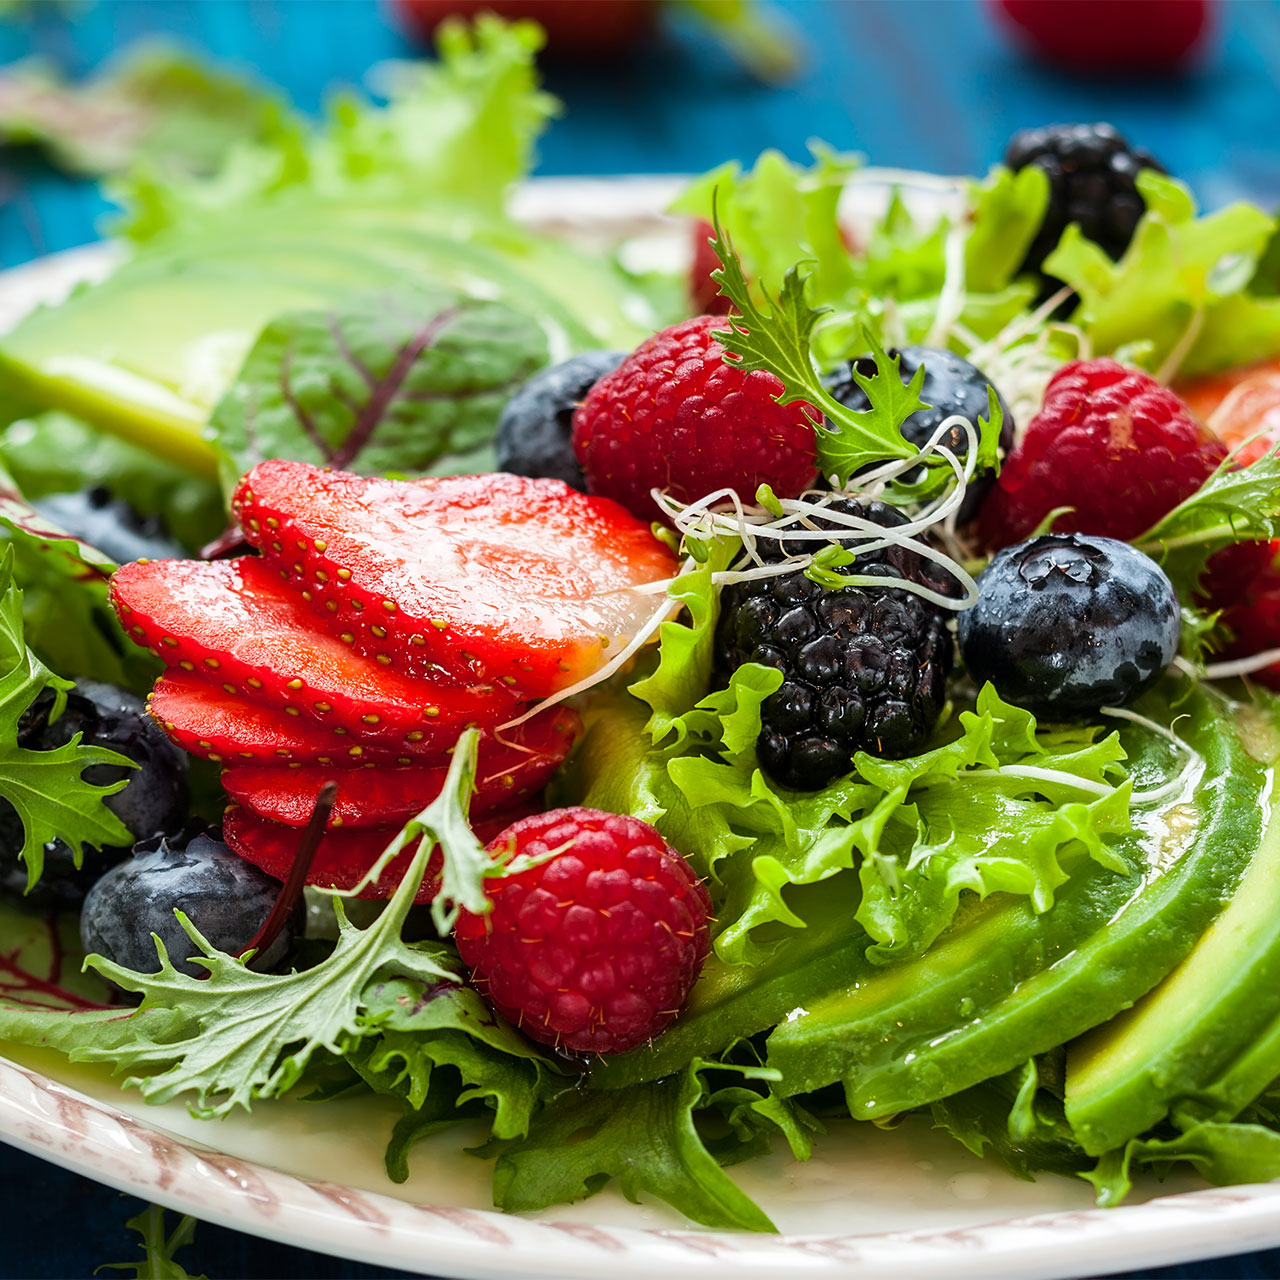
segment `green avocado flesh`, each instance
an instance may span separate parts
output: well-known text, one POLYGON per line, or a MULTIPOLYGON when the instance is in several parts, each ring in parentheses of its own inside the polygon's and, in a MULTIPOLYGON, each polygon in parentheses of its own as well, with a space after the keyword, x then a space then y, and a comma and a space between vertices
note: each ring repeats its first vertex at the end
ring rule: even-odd
POLYGON ((1192 951, 1159 985, 1131 1009, 1077 1041, 1069 1051, 1065 1103, 1066 1116, 1085 1151, 1098 1155, 1137 1136, 1168 1114, 1183 1121, 1229 1121, 1280 1074, 1280 819, 1272 818, 1258 850, 1229 904, 1201 936, 1192 951))
MULTIPOLYGON (((709 1053, 776 1025, 767 1042, 767 1064, 781 1073, 778 1090, 792 1096, 840 1082, 854 1118, 874 1120, 924 1105, 1006 1072, 1100 1025, 1133 1005, 1183 960, 1247 876, 1249 885, 1272 855, 1269 825, 1271 770, 1250 752, 1236 728, 1233 705, 1199 688, 1178 705, 1179 733, 1202 760, 1183 795, 1135 812, 1135 831, 1116 844, 1134 870, 1123 876, 1090 861, 1077 863, 1050 910, 1038 916, 1024 900, 997 895, 973 905, 921 958, 889 967, 873 965, 864 955, 870 940, 851 922, 857 901, 840 892, 840 878, 819 886, 804 913, 808 920, 764 966, 735 967, 710 959, 683 1015, 653 1046, 613 1060, 592 1072, 592 1085, 611 1089, 674 1071, 692 1053, 709 1053)), ((1135 776, 1142 777, 1144 753, 1164 750, 1152 734, 1125 734, 1135 776)), ((1280 957, 1280 910, 1275 910, 1270 947, 1280 957)), ((1280 992, 1259 1012, 1280 1013, 1280 992)), ((1157 719, 1173 717, 1160 707, 1146 709, 1157 719)))
POLYGON ((501 220, 447 207, 370 206, 281 199, 267 206, 219 221, 215 230, 157 240, 102 283, 79 292, 57 308, 38 310, 0 340, 0 389, 38 409, 62 409, 198 473, 215 473, 214 448, 202 435, 205 422, 262 326, 282 312, 341 304, 343 297, 421 279, 453 285, 468 295, 502 300, 544 326, 554 360, 588 347, 631 347, 664 322, 611 264, 501 220))

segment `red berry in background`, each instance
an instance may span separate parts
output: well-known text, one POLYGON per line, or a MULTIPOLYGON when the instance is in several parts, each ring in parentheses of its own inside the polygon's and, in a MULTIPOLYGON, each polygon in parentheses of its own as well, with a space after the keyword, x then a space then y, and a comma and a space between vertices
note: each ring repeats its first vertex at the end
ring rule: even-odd
POLYGON ((1186 62, 1209 32, 1214 7, 1210 0, 988 0, 997 18, 1031 53, 1056 66, 1081 72, 1162 70, 1186 62))
POLYGON ((654 30, 659 7, 657 0, 612 0, 590 3, 580 0, 394 0, 394 6, 408 35, 428 46, 438 25, 452 15, 472 21, 479 13, 492 13, 507 20, 531 19, 538 22, 546 32, 548 53, 557 56, 610 58, 624 55, 654 30))
POLYGON ((779 379, 764 371, 744 372, 725 359, 725 349, 712 333, 726 324, 717 316, 700 316, 659 332, 595 385, 574 415, 573 446, 592 492, 611 498, 640 518, 653 520, 661 515, 649 492, 656 487, 687 503, 723 488, 732 488, 748 503, 763 482, 781 497, 796 497, 813 481, 817 466, 815 425, 821 421, 818 411, 802 401, 782 407, 774 398, 783 390, 779 379))
POLYGON ((722 265, 711 244, 715 229, 712 224, 703 219, 696 219, 692 225, 693 254, 688 277, 688 288, 693 310, 699 314, 723 316, 728 314, 731 304, 729 299, 719 293, 719 286, 710 276, 722 265))
POLYGON ((1024 540, 1058 507, 1075 508, 1055 521, 1054 531, 1073 531, 1128 540, 1140 535, 1201 486, 1227 455, 1226 446, 1175 395, 1149 375, 1107 359, 1070 362, 1056 373, 1046 391, 1044 404, 1002 469, 999 480, 981 509, 979 530, 985 546, 994 549, 1024 540))
POLYGON ((637 819, 578 807, 538 814, 516 822, 488 845, 488 851, 536 860, 532 867, 488 882, 492 910, 484 916, 462 911, 455 926, 455 942, 474 983, 499 1012, 535 1040, 579 1053, 620 1054, 653 1038, 675 1018, 699 973, 709 947, 710 897, 686 861, 649 825, 637 819))
MULTIPOLYGON (((1222 661, 1248 657, 1272 649, 1280 648, 1280 568, 1274 558, 1249 583, 1234 602, 1223 609, 1220 621, 1233 635, 1232 642, 1213 660, 1222 661)), ((1280 663, 1252 673, 1251 678, 1271 688, 1280 690, 1280 663)))
POLYGON ((1280 359, 1202 376, 1173 386, 1194 412, 1232 449, 1239 449, 1237 457, 1243 466, 1255 461, 1280 444, 1280 359))

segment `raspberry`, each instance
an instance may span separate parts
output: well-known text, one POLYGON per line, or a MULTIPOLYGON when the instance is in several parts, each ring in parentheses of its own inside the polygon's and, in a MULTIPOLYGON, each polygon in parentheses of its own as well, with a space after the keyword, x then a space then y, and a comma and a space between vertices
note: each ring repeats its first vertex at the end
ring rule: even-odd
MULTIPOLYGON (((852 770, 852 755, 860 749, 892 759, 917 752, 936 726, 954 653, 945 611, 902 589, 853 586, 827 591, 799 572, 741 582, 723 589, 714 656, 722 677, 748 661, 775 667, 784 673, 783 685, 764 702, 757 750, 762 769, 782 785, 797 790, 819 789, 852 770)), ((862 554, 843 572, 914 580, 946 594, 955 584, 916 552, 893 546, 862 554)), ((905 523, 903 515, 883 504, 839 500, 830 509, 890 528, 905 523)), ((814 549, 813 542, 779 545, 781 554, 814 549)))
POLYGON ((727 323, 719 317, 701 316, 664 330, 645 342, 613 372, 596 383, 574 416, 573 444, 592 493, 609 496, 643 520, 660 515, 649 490, 662 488, 681 501, 692 502, 717 489, 732 488, 749 502, 761 483, 769 483, 779 496, 796 497, 812 482, 817 468, 815 426, 821 420, 815 408, 801 401, 784 407, 774 399, 783 389, 778 379, 763 370, 745 373, 724 359, 724 347, 711 335, 727 323))
MULTIPOLYGON (((1230 641, 1213 657, 1215 661, 1247 658, 1264 651, 1280 648, 1280 542, 1238 544, 1216 554, 1210 562, 1203 585, 1205 598, 1199 602, 1206 608, 1221 610, 1220 622, 1230 634, 1230 641)), ((1250 678, 1280 691, 1280 664, 1251 673, 1250 678)))
POLYGON ((708 951, 710 902, 707 892, 685 860, 650 826, 635 818, 575 807, 534 815, 512 824, 487 849, 534 859, 533 867, 491 882, 489 915, 459 914, 454 938, 475 985, 500 1012, 535 1040, 580 1053, 622 1053, 651 1039, 673 1020, 686 999, 708 951))
POLYGON ((1129 540, 1143 533, 1199 487, 1226 457, 1226 449, 1211 431, 1196 420, 1183 401, 1148 375, 1106 359, 1067 363, 1050 381, 1041 410, 1029 425, 1024 439, 1009 458, 980 515, 981 538, 990 549, 1025 540, 1056 507, 1074 508, 1054 522, 1055 532, 1072 531, 1129 540))
POLYGON ((697 218, 692 225, 693 252, 688 275, 688 293, 694 310, 702 314, 723 316, 728 314, 731 306, 730 300, 719 292, 718 283, 712 279, 712 273, 720 268, 720 261, 711 245, 711 238, 714 234, 714 226, 705 220, 697 218))

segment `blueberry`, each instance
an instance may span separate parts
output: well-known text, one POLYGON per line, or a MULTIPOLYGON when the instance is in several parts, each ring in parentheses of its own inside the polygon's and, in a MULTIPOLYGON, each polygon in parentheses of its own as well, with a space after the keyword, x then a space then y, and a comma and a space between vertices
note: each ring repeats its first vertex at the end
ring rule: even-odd
MULTIPOLYGON (((65 744, 79 731, 83 744, 104 746, 136 762, 137 770, 115 765, 93 765, 84 771, 84 779, 99 786, 126 779, 127 786, 104 801, 130 831, 130 844, 178 829, 187 821, 189 802, 186 759, 148 714, 144 702, 128 691, 106 683, 85 680, 68 694, 66 708, 55 723, 47 722, 53 694, 44 693, 22 714, 17 735, 19 745, 30 750, 49 750, 65 744)), ((82 868, 75 868, 71 849, 60 840, 45 845, 45 865, 41 880, 27 897, 28 904, 45 910, 77 905, 95 879, 129 853, 129 846, 86 851, 82 868)), ((26 886, 26 868, 20 856, 23 840, 22 824, 12 807, 0 800, 0 890, 22 895, 26 886)))
POLYGON ((1129 703, 1152 686, 1176 655, 1180 633, 1180 609, 1171 582, 1157 564, 1127 543, 1107 538, 1073 534, 1051 534, 1000 550, 980 578, 978 603, 958 618, 958 641, 964 661, 975 682, 991 682, 1002 697, 1041 716, 1058 720, 1091 717, 1102 707, 1129 703))
POLYGON ((101 485, 79 492, 54 493, 35 500, 32 504, 41 514, 70 533, 93 546, 120 565, 141 559, 183 558, 186 554, 183 548, 167 536, 160 521, 154 517, 143 517, 124 501, 113 499, 111 491, 101 485))
MULTIPOLYGON (((100 954, 133 972, 157 972, 160 966, 151 933, 159 935, 175 968, 193 977, 207 972, 187 959, 198 951, 173 913, 180 909, 214 947, 233 955, 245 947, 264 923, 280 891, 281 884, 231 852, 215 832, 159 840, 138 846, 134 855, 103 875, 86 896, 81 917, 81 939, 86 952, 100 954)), ((289 923, 253 967, 268 970, 283 960, 303 919, 301 899, 289 923)))
POLYGON ((572 413, 599 379, 617 368, 627 353, 612 351, 595 351, 578 355, 536 374, 509 400, 499 420, 496 439, 497 470, 519 475, 559 479, 585 493, 586 481, 571 446, 572 413))
MULTIPOLYGON (((958 415, 968 418, 976 429, 978 419, 989 416, 988 388, 991 382, 981 370, 951 351, 921 346, 909 346, 887 352, 899 357, 899 373, 905 386, 923 364, 926 371, 919 398, 929 407, 910 415, 901 426, 901 433, 912 445, 924 446, 946 418, 958 415)), ((869 398, 853 377, 853 368, 867 378, 878 371, 873 355, 865 355, 838 367, 824 379, 829 393, 840 403, 859 412, 870 408, 869 398)), ((970 481, 957 520, 962 524, 972 519, 994 480, 994 473, 985 470, 970 481)), ((1007 455, 1013 445, 1015 425, 1007 404, 996 392, 1003 416, 1000 437, 1002 453, 1007 455)), ((963 461, 968 449, 966 432, 956 425, 939 441, 963 461)))

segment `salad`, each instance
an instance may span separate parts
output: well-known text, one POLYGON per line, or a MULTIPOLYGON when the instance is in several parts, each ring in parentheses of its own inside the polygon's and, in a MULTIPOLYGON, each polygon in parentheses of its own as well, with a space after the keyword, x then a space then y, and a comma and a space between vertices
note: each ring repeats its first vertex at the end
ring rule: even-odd
POLYGON ((914 1111, 1017 1176, 1084 1176, 1114 1205, 1140 1172, 1186 1163, 1217 1184, 1280 1177, 1280 836, 1271 805, 1280 738, 1280 458, 1276 434, 1280 267, 1275 219, 1243 204, 1202 217, 1185 187, 1104 124, 1025 130, 983 180, 879 172, 893 194, 871 226, 847 226, 840 201, 865 176, 856 159, 818 148, 808 168, 769 154, 696 180, 677 205, 695 230, 691 277, 638 272, 513 223, 504 203, 554 105, 535 84, 536 27, 487 19, 441 31, 441 59, 380 108, 346 100, 319 131, 290 119, 242 144, 213 178, 135 173, 119 187, 128 255, 107 279, 29 317, 0 341, 3 566, 0 573, 4 932, 0 1038, 107 1065, 151 1102, 179 1099, 210 1119, 290 1093, 317 1101, 373 1092, 402 1104, 385 1153, 389 1178, 405 1180, 419 1141, 462 1120, 486 1123, 496 1206, 520 1212, 590 1195, 612 1180, 714 1228, 774 1229, 726 1170, 783 1142, 803 1161, 837 1115, 883 1125, 914 1111), (943 192, 945 214, 911 212, 918 188, 943 192))

